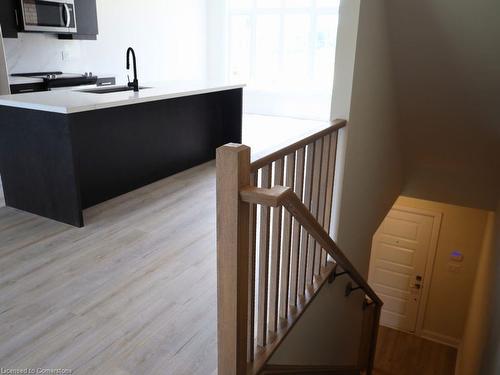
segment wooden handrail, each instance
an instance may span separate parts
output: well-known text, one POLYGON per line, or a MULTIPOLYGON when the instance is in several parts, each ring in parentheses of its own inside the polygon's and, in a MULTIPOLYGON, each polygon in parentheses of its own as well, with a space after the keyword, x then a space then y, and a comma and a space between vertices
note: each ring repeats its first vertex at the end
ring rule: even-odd
POLYGON ((292 144, 270 154, 251 163, 250 168, 252 173, 263 167, 292 153, 308 145, 330 133, 332 133, 346 126, 347 124, 346 120, 332 120, 332 125, 320 131, 298 141, 292 144))
POLYGON ((295 218, 321 246, 337 263, 365 293, 370 299, 380 307, 384 304, 382 301, 340 249, 329 235, 298 197, 291 188, 280 186, 276 186, 272 188, 267 189, 252 187, 243 188, 240 192, 240 196, 243 201, 248 203, 264 205, 274 207, 282 206, 290 212, 295 218))

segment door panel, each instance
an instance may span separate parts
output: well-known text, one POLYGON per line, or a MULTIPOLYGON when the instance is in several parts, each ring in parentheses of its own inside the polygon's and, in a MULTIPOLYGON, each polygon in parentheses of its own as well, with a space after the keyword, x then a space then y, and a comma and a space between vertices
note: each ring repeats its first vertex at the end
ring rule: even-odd
POLYGON ((380 324, 411 332, 415 331, 418 309, 420 301, 424 274, 431 241, 432 229, 434 220, 432 216, 421 215, 397 209, 391 210, 375 235, 373 241, 369 277, 369 282, 384 302, 380 324))
POLYGON ((387 295, 386 295, 382 293, 378 296, 381 296, 382 299, 383 298, 386 309, 387 309, 401 315, 406 315, 407 313, 407 306, 406 299, 404 298, 399 298, 387 295))
POLYGON ((385 243, 381 243, 380 247, 379 259, 397 263, 401 265, 412 266, 414 262, 414 255, 415 251, 410 249, 399 247, 393 246, 389 244, 385 243))
POLYGON ((418 224, 413 222, 405 221, 390 217, 387 217, 386 221, 384 224, 385 229, 384 233, 387 235, 392 235, 396 237, 408 239, 415 240, 417 239, 418 231, 418 224))
POLYGON ((392 268, 396 268, 393 266, 383 262, 377 262, 374 278, 376 280, 376 284, 389 285, 393 288, 401 290, 406 290, 410 284, 411 276, 407 274, 402 273, 389 269, 392 268))
POLYGON ((382 285, 378 284, 380 285, 377 285, 377 289, 378 293, 376 294, 390 296, 395 298, 399 298, 405 300, 409 298, 410 293, 397 289, 382 285))

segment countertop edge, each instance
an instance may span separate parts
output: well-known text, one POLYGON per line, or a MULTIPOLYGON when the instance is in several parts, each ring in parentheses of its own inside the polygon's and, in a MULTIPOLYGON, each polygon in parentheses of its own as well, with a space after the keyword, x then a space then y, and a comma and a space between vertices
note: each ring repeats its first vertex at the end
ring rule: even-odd
MULTIPOLYGON (((92 104, 69 106, 59 106, 20 100, 16 101, 16 96, 26 94, 10 95, 8 100, 0 98, 0 106, 25 109, 64 114, 69 114, 117 107, 144 103, 178 98, 232 90, 244 88, 247 85, 241 84, 234 84, 236 85, 218 86, 200 89, 194 89, 183 91, 160 94, 143 97, 116 98, 116 101, 111 98, 109 102, 92 104)), ((101 95, 109 95, 107 94, 98 94, 86 93, 83 95, 95 95, 102 98, 101 95)), ((153 88, 154 91, 162 88, 153 88)), ((72 92, 78 91, 74 89, 72 92)), ((84 94, 79 92, 78 94, 84 94)))

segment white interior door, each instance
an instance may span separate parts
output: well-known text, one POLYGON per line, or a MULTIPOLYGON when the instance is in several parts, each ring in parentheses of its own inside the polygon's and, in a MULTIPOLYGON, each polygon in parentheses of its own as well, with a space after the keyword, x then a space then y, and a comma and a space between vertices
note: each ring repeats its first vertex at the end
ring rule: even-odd
POLYGON ((433 232, 434 217, 393 208, 390 212, 374 236, 370 263, 369 282, 384 302, 381 317, 381 325, 392 327, 404 331, 415 332, 419 308, 421 300, 426 265, 431 244, 431 239, 433 232))

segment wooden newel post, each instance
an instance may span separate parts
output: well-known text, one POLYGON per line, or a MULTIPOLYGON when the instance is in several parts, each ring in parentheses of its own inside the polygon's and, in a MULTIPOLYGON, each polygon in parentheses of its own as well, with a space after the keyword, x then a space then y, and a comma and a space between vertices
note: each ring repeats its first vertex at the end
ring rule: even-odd
POLYGON ((249 266, 249 204, 243 202, 238 195, 241 189, 250 185, 250 148, 246 146, 237 144, 228 144, 217 149, 216 159, 217 215, 217 263, 218 335, 218 375, 246 375, 248 335, 248 307, 249 303, 248 292, 249 266))

